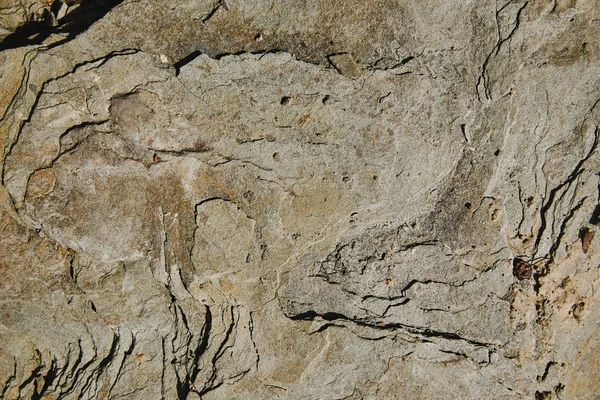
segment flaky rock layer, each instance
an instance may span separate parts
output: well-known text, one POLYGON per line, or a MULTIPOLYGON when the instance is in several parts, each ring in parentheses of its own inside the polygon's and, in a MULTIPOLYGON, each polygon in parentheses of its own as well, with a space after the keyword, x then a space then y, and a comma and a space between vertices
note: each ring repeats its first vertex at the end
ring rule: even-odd
POLYGON ((0 134, 2 169, 0 227, 0 398, 263 399, 467 399, 595 399, 600 391, 597 366, 600 361, 599 288, 600 159, 597 152, 600 129, 600 4, 595 1, 537 1, 469 2, 377 0, 280 2, 219 0, 185 1, 0 1, 0 134))

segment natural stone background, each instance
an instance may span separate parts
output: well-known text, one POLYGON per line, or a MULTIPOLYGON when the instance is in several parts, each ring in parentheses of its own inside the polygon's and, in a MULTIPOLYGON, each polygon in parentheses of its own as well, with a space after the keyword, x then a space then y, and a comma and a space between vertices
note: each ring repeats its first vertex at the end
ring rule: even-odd
POLYGON ((600 0, 465 1, 343 0, 266 1, 218 0, 0 0, 0 141, 2 169, 0 227, 0 399, 518 399, 600 399, 600 154, 600 0))

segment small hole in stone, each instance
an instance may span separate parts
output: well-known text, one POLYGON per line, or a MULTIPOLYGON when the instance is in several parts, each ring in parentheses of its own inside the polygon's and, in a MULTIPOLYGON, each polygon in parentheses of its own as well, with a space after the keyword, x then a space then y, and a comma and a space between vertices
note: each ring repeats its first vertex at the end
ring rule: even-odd
POLYGON ((327 104, 329 102, 330 98, 330 96, 329 95, 325 95, 322 99, 322 103, 325 104, 327 104))
POLYGON ((349 181, 349 177, 347 176, 343 176, 342 179, 343 182, 345 182, 349 181))
POLYGON ((376 175, 375 175, 371 178, 375 181, 379 180, 378 179, 378 176, 376 175))
POLYGON ((280 156, 279 153, 276 152, 275 154, 274 152, 272 156, 275 161, 279 161, 280 160, 280 156))
POLYGON ((528 208, 529 207, 531 207, 534 201, 534 198, 532 197, 528 197, 526 200, 528 208))
POLYGON ((500 150, 498 148, 494 153, 495 156, 498 156, 500 154, 500 150))
POLYGON ((472 204, 470 202, 466 202, 464 206, 465 206, 466 209, 471 210, 472 208, 472 204))
POLYGON ((244 198, 249 201, 252 201, 254 198, 255 197, 253 192, 251 191, 246 191, 243 195, 244 198))
POLYGON ((291 102, 291 98, 289 96, 285 96, 281 98, 280 103, 282 105, 289 105, 291 102))

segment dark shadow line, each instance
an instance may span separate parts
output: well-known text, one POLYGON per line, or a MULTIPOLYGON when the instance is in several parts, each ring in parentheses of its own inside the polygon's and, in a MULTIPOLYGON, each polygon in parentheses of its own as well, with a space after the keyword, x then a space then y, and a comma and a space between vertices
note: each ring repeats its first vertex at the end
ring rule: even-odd
POLYGON ((62 3, 57 1, 51 6, 50 11, 47 11, 43 21, 29 22, 19 27, 12 33, 5 38, 0 44, 0 51, 32 45, 41 44, 52 34, 66 34, 65 38, 49 47, 54 47, 69 41, 73 39, 107 14, 113 8, 125 0, 84 0, 77 8, 67 14, 60 20, 60 24, 56 26, 52 26, 55 16, 58 12, 62 3))

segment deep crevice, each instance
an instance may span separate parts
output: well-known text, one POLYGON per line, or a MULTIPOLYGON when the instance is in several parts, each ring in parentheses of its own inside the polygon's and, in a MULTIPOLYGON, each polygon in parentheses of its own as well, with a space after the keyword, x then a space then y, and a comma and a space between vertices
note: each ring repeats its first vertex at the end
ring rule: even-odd
POLYGON ((196 349, 194 350, 193 355, 192 364, 193 368, 187 379, 183 382, 177 382, 177 393, 179 399, 186 399, 191 391, 191 386, 195 381, 200 370, 199 366, 198 366, 200 358, 207 350, 209 343, 210 335, 212 332, 212 315, 209 306, 205 305, 206 314, 205 319, 205 323, 201 332, 201 338, 196 349))
POLYGON ((215 380, 217 376, 216 364, 219 358, 223 355, 224 351, 228 348, 227 344, 230 338, 233 331, 237 324, 232 306, 229 308, 231 321, 225 333, 225 336, 211 360, 212 372, 210 377, 204 388, 196 393, 201 397, 211 391, 216 389, 223 385, 224 381, 218 382, 215 385, 215 380))
POLYGON ((174 67, 176 72, 176 76, 179 76, 181 68, 189 63, 195 59, 199 56, 203 54, 201 51, 197 50, 192 52, 178 61, 173 64, 174 67))
MULTIPOLYGON (((333 312, 319 313, 314 310, 310 310, 291 316, 287 316, 292 320, 314 320, 319 317, 326 321, 343 320, 357 325, 379 330, 389 330, 403 329, 413 334, 425 337, 435 337, 449 340, 465 342, 477 346, 489 348, 494 346, 492 343, 480 342, 466 338, 454 333, 433 330, 431 329, 396 323, 392 323, 381 325, 371 324, 365 321, 358 319, 353 319, 343 314, 333 312)), ((334 324, 326 324, 327 327, 334 324)))
POLYGON ((583 166, 588 159, 592 156, 596 149, 600 132, 600 128, 596 126, 594 133, 594 139, 589 151, 576 165, 566 180, 561 183, 551 190, 547 199, 540 209, 540 227, 534 243, 534 248, 537 249, 542 239, 547 226, 547 218, 546 214, 554 203, 555 196, 563 187, 568 186, 573 183, 578 176, 584 171, 583 166))

